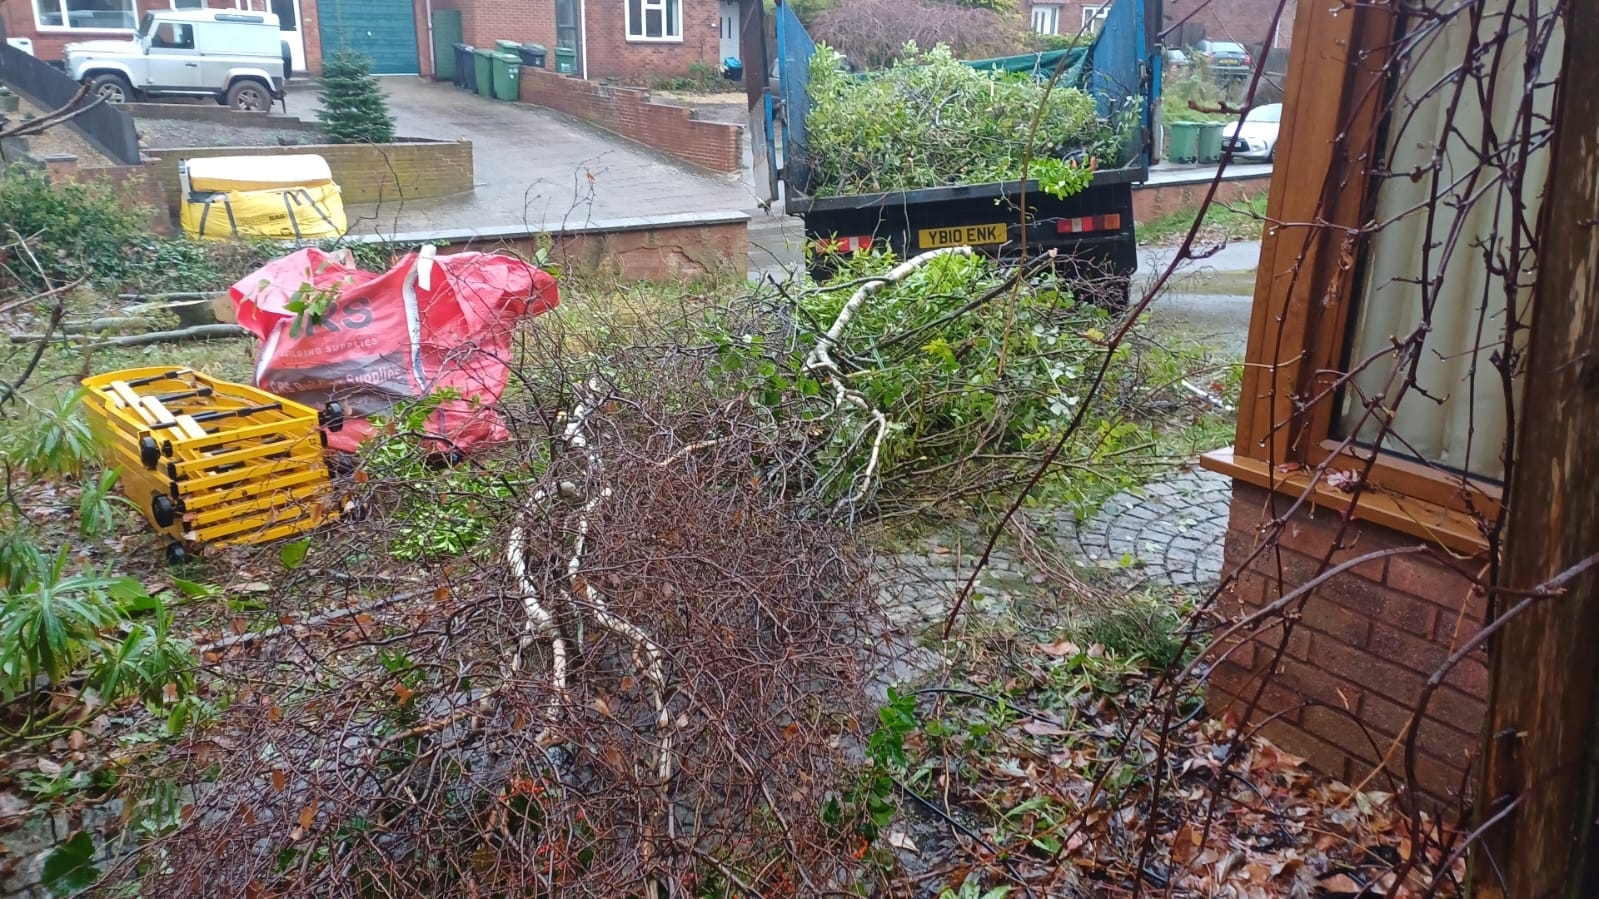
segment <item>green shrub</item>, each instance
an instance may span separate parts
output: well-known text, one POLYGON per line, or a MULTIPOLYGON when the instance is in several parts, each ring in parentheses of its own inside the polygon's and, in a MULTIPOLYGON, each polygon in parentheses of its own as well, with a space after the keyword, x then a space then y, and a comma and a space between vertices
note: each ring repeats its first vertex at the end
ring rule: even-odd
POLYGON ((371 60, 362 54, 340 48, 325 59, 320 95, 321 108, 317 111, 317 117, 329 139, 336 143, 387 143, 392 141, 395 133, 395 119, 390 113, 382 89, 371 73, 371 60))
POLYGON ((0 172, 0 221, 6 230, 0 232, 0 287, 10 286, 36 290, 45 286, 46 281, 56 284, 84 281, 96 285, 120 283, 129 268, 127 247, 145 236, 150 209, 129 202, 111 185, 98 181, 51 183, 43 172, 25 165, 10 165, 0 172), (37 266, 17 243, 19 238, 27 242, 37 266))
POLYGON ((924 52, 909 46, 905 60, 882 72, 856 78, 840 70, 838 54, 820 45, 810 68, 811 110, 807 117, 807 135, 816 196, 843 195, 1018 179, 1026 159, 1038 160, 1040 169, 1076 154, 1096 159, 1107 165, 1118 163, 1123 134, 1117 123, 1098 118, 1095 101, 1085 92, 1059 83, 1045 97, 1045 83, 1029 75, 981 71, 960 63, 944 45, 924 52), (1035 110, 1042 107, 1036 134, 1032 129, 1035 110))

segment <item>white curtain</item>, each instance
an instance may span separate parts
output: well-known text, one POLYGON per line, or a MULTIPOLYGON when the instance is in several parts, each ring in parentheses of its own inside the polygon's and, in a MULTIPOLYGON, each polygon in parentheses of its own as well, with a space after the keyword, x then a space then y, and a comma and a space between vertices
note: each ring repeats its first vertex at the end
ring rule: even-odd
POLYGON ((1343 394, 1341 429, 1369 447, 1376 441, 1384 412, 1368 416, 1366 406, 1376 396, 1396 415, 1382 451, 1421 459, 1488 480, 1502 479, 1507 397, 1493 357, 1504 356, 1503 339, 1511 316, 1525 325, 1535 267, 1536 224, 1548 173, 1549 116, 1563 49, 1562 30, 1550 0, 1420 0, 1445 20, 1412 14, 1398 48, 1405 60, 1394 82, 1382 157, 1389 173, 1379 183, 1374 221, 1380 228, 1369 244, 1345 370, 1366 364, 1343 394), (1429 332, 1419 350, 1401 353, 1392 350, 1422 323, 1427 300, 1433 303, 1429 332), (1417 382, 1397 409, 1392 401, 1413 359, 1417 360, 1417 382), (1524 116, 1523 101, 1530 97, 1532 116, 1524 116), (1512 172, 1522 167, 1519 186, 1512 172))

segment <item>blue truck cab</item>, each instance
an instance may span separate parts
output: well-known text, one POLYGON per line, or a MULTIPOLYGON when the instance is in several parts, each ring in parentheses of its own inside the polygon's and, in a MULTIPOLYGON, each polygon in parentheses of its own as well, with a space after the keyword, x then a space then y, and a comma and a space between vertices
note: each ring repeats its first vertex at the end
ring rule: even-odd
POLYGON ((1138 124, 1125 147, 1121 166, 1098 168, 1088 188, 1061 200, 1043 192, 1035 180, 944 186, 872 194, 818 197, 808 169, 805 120, 810 104, 806 83, 816 46, 790 8, 779 0, 776 12, 778 84, 768 89, 766 122, 767 158, 772 161, 774 195, 780 183, 785 212, 802 218, 811 253, 813 277, 828 274, 827 252, 885 247, 904 257, 937 247, 965 245, 999 258, 1033 257, 1054 249, 1057 269, 1078 283, 1078 292, 1111 309, 1125 308, 1137 259, 1132 197, 1133 185, 1147 180, 1160 90, 1160 62, 1156 31, 1160 23, 1159 0, 1114 0, 1098 36, 1089 48, 967 62, 976 67, 1029 72, 1046 79, 1061 65, 1060 85, 1081 88, 1094 97, 1101 117, 1115 116, 1137 103, 1138 124))

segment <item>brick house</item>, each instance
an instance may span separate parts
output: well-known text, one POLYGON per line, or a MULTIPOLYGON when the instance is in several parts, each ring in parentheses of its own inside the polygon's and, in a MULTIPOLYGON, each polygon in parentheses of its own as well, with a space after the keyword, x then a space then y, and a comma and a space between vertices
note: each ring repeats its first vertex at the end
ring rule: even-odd
POLYGON ((462 41, 478 46, 493 46, 496 40, 538 43, 552 50, 560 46, 575 51, 578 76, 646 84, 653 78, 689 75, 696 62, 716 69, 724 58, 739 56, 740 0, 253 0, 11 0, 0 5, 0 15, 7 37, 25 40, 40 59, 59 61, 68 42, 131 37, 144 13, 173 8, 240 9, 276 13, 297 70, 319 75, 324 54, 345 45, 372 57, 376 73, 432 75, 434 26, 441 15, 458 14, 462 41))
POLYGON ((142 16, 156 10, 205 8, 269 12, 278 15, 283 37, 289 44, 295 68, 300 71, 315 70, 320 66, 320 35, 316 27, 318 0, 11 0, 0 4, 0 18, 8 41, 30 47, 36 57, 49 61, 59 61, 65 44, 82 41, 131 38, 142 16))
MULTIPOLYGON (((1396 7, 1299 5, 1285 90, 1284 115, 1266 216, 1269 221, 1326 223, 1268 229, 1262 242, 1234 445, 1201 460, 1234 482, 1219 612, 1232 631, 1214 647, 1208 695, 1212 711, 1243 713, 1282 746, 1352 784, 1378 771, 1454 802, 1470 791, 1490 678, 1488 653, 1470 643, 1492 617, 1484 586, 1497 570, 1500 533, 1514 547, 1517 510, 1503 503, 1511 447, 1526 447, 1537 420, 1513 417, 1522 380, 1538 370, 1523 347, 1550 343, 1537 330, 1536 254, 1555 226, 1538 224, 1556 179, 1547 144, 1522 134, 1508 109, 1526 98, 1539 122, 1550 122, 1561 57, 1557 24, 1552 53, 1528 47, 1526 37, 1507 37, 1506 62, 1497 66, 1466 59, 1471 22, 1439 13, 1448 0, 1422 0, 1411 15, 1396 7), (1464 87, 1473 100, 1446 108, 1438 84, 1491 71, 1493 88, 1464 87), (1470 172, 1470 189, 1425 174, 1435 166, 1470 172), (1408 57, 1394 56, 1404 30, 1424 35, 1404 44, 1408 57), (1522 54, 1538 59, 1530 89, 1522 54), (1522 253, 1508 270, 1493 254, 1522 253), (1259 633, 1239 623, 1273 621, 1259 633), (1513 218, 1496 213, 1496 204, 1518 209, 1513 218), (1495 304, 1481 303, 1479 289, 1494 292, 1495 304)), ((1510 0, 1482 0, 1490 17, 1510 0)))
MULTIPOLYGON (((739 57, 739 0, 530 0, 521 3, 508 0, 431 0, 431 11, 451 10, 460 12, 464 42, 487 47, 502 39, 542 44, 553 52, 547 65, 554 67, 553 51, 559 47, 575 50, 577 75, 589 79, 615 79, 626 83, 647 84, 654 78, 685 76, 698 64, 715 69, 728 57, 739 57)), ((422 75, 431 74, 431 60, 422 60, 422 75)))
MULTIPOLYGON (((1290 0, 1277 29, 1270 29, 1269 24, 1278 4, 1276 0, 1163 0, 1163 29, 1165 46, 1184 49, 1204 39, 1238 41, 1256 54, 1272 50, 1286 50, 1291 44, 1295 5, 1290 0)), ((1108 8, 1109 0, 1025 0, 1025 7, 1034 31, 1065 36, 1095 33, 1108 8)))

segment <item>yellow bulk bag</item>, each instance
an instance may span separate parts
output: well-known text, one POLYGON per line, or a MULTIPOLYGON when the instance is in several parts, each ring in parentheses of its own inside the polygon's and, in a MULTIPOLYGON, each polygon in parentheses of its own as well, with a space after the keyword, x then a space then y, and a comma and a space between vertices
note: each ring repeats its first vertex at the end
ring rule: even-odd
POLYGON ((228 239, 238 237, 261 237, 279 239, 316 239, 342 236, 348 227, 339 191, 325 160, 316 154, 276 156, 203 157, 180 162, 180 180, 183 196, 180 217, 186 235, 203 239, 228 239))
POLYGON ((341 236, 347 231, 347 222, 338 187, 333 184, 312 187, 206 193, 195 192, 185 197, 180 214, 182 226, 188 237, 200 239, 231 239, 239 237, 260 237, 286 240, 332 238, 341 236))

